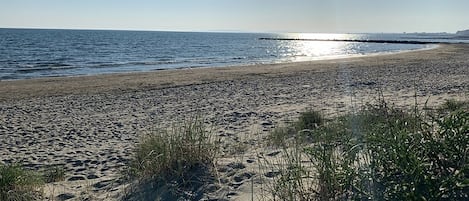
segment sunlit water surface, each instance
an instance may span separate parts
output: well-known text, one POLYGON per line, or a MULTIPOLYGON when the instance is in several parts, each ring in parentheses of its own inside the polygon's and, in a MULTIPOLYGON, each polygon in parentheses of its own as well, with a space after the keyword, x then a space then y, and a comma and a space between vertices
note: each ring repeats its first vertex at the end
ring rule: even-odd
POLYGON ((381 53, 386 53, 426 48, 430 45, 361 43, 355 42, 304 41, 258 40, 263 37, 274 38, 329 39, 372 39, 401 40, 410 38, 433 41, 447 39, 422 37, 418 35, 400 34, 265 34, 243 33, 198 33, 176 32, 122 31, 64 30, 5 29, 0 29, 0 80, 11 79, 22 79, 43 77, 87 75, 110 73, 159 70, 164 69, 210 67, 305 61, 381 53))

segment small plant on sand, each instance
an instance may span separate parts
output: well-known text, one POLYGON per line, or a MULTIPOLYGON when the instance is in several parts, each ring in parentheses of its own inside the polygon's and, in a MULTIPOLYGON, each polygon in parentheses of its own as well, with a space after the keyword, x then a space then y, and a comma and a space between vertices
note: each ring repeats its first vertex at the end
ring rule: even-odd
POLYGON ((0 200, 5 201, 20 201, 39 200, 42 194, 40 190, 43 183, 41 176, 31 171, 26 170, 17 165, 0 165, 0 200))
MULTIPOLYGON (((456 102, 446 103, 435 117, 427 118, 416 110, 411 112, 389 107, 383 102, 376 105, 370 105, 357 112, 344 115, 325 123, 307 134, 311 135, 309 144, 302 141, 293 141, 283 150, 302 150, 295 155, 296 160, 288 160, 283 166, 272 190, 274 199, 293 200, 311 199, 320 200, 467 200, 469 195, 469 121, 468 102, 456 102), (310 163, 299 163, 307 159, 310 163)), ((305 133, 298 133, 299 137, 305 133)))
POLYGON ((62 181, 65 179, 65 170, 63 166, 47 166, 43 171, 43 175, 44 181, 48 183, 62 181))
POLYGON ((283 147, 287 146, 288 142, 293 138, 298 142, 307 139, 299 139, 302 137, 311 137, 307 135, 300 136, 299 134, 307 134, 320 127, 325 121, 323 117, 319 112, 313 110, 309 110, 306 112, 301 113, 297 121, 289 123, 288 125, 275 128, 269 135, 269 144, 276 146, 283 147))
POLYGON ((467 101, 460 101, 452 99, 448 99, 450 100, 447 100, 437 109, 441 112, 453 112, 459 110, 469 110, 469 102, 467 101))
POLYGON ((212 179, 212 172, 218 152, 218 148, 212 132, 207 131, 203 121, 197 118, 196 119, 173 125, 172 130, 158 130, 142 137, 140 142, 136 147, 133 160, 130 165, 129 174, 138 178, 142 181, 152 183, 154 189, 139 189, 142 191, 152 191, 157 194, 150 196, 156 196, 160 199, 165 200, 169 200, 179 197, 186 197, 189 199, 193 199, 197 198, 197 191, 205 185, 208 180, 212 179))
POLYGON ((324 122, 324 120, 322 116, 319 112, 313 110, 309 110, 309 111, 301 113, 299 118, 295 126, 298 131, 306 129, 313 129, 317 128, 323 124, 324 122))
POLYGON ((297 133, 296 129, 289 126, 283 126, 275 128, 271 133, 270 132, 268 144, 276 146, 283 147, 287 146, 287 141, 297 134, 297 133))

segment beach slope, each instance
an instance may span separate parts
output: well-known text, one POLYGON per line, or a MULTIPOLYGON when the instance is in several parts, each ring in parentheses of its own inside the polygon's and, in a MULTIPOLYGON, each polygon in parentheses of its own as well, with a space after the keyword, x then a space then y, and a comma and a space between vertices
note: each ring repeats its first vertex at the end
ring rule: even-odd
MULTIPOLYGON (((0 163, 20 163, 30 169, 39 169, 51 165, 62 165, 66 171, 65 181, 50 184, 47 188, 50 197, 68 193, 73 199, 89 198, 94 199, 116 199, 123 194, 126 184, 116 181, 122 169, 131 157, 133 147, 138 141, 138 137, 157 127, 169 127, 172 123, 197 115, 204 117, 215 129, 222 142, 221 166, 237 161, 247 167, 242 170, 256 176, 257 153, 270 150, 263 143, 264 136, 276 126, 294 118, 308 107, 333 117, 354 107, 376 100, 380 95, 398 107, 412 106, 416 102, 422 106, 427 102, 428 106, 437 105, 448 99, 468 100, 469 86, 469 45, 441 45, 434 49, 392 54, 307 62, 232 67, 171 70, 143 73, 135 73, 59 78, 49 78, 9 81, 0 81, 0 163), (235 151, 240 143, 248 144, 246 150, 235 151)), ((228 182, 219 193, 225 198, 242 199, 249 194, 249 188, 242 185, 235 187, 228 182)), ((233 175, 222 175, 228 181, 233 180, 233 175)))

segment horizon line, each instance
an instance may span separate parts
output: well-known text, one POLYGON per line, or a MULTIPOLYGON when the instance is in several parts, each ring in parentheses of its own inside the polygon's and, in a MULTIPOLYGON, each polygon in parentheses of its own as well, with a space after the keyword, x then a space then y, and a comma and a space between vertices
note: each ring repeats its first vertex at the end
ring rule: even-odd
POLYGON ((170 32, 193 33, 243 33, 276 34, 410 34, 414 33, 425 34, 434 34, 439 33, 454 34, 457 32, 449 32, 445 31, 435 32, 409 32, 405 31, 399 32, 306 32, 284 31, 257 31, 235 30, 185 30, 181 29, 177 30, 166 29, 134 29, 128 28, 130 29, 108 28, 68 28, 46 27, 0 27, 0 29, 25 29, 35 30, 60 30, 93 31, 125 31, 148 32, 170 32))

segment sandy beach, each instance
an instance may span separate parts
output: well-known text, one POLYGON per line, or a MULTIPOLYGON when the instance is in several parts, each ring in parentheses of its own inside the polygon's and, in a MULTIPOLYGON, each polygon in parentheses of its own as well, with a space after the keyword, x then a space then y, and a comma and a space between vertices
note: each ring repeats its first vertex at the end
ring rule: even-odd
POLYGON ((258 154, 277 151, 264 144, 265 135, 275 127, 295 118, 301 112, 308 108, 320 111, 330 117, 375 100, 381 91, 386 100, 398 107, 413 106, 416 100, 422 107, 426 101, 429 106, 437 105, 448 99, 468 100, 469 90, 469 45, 456 45, 442 45, 433 49, 391 54, 305 62, 231 67, 167 70, 143 73, 112 74, 95 76, 49 78, 9 81, 0 81, 0 163, 22 163, 26 168, 39 169, 48 165, 63 165, 67 171, 65 181, 49 184, 45 190, 50 198, 68 196, 72 200, 117 200, 124 194, 127 184, 116 180, 131 156, 132 150, 140 135, 148 133, 157 128, 165 128, 178 121, 198 115, 206 119, 206 123, 213 127, 223 144, 219 167, 229 166, 233 162, 242 163, 245 168, 221 172, 220 176, 225 182, 218 184, 217 191, 209 193, 213 197, 230 200, 245 200, 251 197, 251 183, 247 181, 261 176, 256 170, 258 166, 258 154), (240 144, 247 145, 245 150, 237 150, 240 144))

